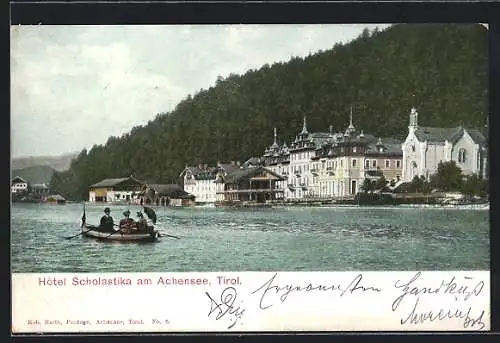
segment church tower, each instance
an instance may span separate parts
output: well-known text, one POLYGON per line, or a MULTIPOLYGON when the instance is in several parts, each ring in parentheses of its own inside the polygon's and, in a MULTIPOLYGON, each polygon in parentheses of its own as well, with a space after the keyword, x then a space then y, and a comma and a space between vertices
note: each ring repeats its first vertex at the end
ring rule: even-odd
POLYGON ((409 127, 409 132, 414 132, 417 130, 418 126, 418 113, 414 106, 413 108, 412 106, 410 113, 409 124, 408 129, 409 127))

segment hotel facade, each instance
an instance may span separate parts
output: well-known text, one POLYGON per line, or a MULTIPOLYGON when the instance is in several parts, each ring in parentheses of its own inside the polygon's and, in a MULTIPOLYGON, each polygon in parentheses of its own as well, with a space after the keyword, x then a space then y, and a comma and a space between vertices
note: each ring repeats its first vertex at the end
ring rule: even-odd
POLYGON ((278 137, 276 127, 274 131, 274 142, 266 148, 262 156, 252 157, 240 165, 231 164, 229 169, 220 164, 215 167, 186 167, 182 173, 185 191, 195 195, 198 203, 208 203, 217 201, 217 193, 221 191, 223 186, 215 181, 222 175, 227 176, 242 169, 254 167, 263 167, 285 179, 276 182, 276 187, 282 190, 277 197, 286 200, 316 199, 321 200, 349 198, 360 192, 365 179, 376 180, 383 176, 391 189, 405 182, 410 182, 414 176, 423 176, 428 179, 437 171, 438 163, 454 160, 466 176, 475 173, 487 179, 487 145, 485 137, 479 130, 462 128, 435 128, 418 126, 416 108, 410 110, 408 133, 406 139, 400 140, 390 137, 377 137, 371 134, 367 134, 353 126, 352 109, 346 130, 334 131, 332 125, 327 132, 308 132, 306 116, 303 120, 302 127, 291 144, 278 144, 278 137))

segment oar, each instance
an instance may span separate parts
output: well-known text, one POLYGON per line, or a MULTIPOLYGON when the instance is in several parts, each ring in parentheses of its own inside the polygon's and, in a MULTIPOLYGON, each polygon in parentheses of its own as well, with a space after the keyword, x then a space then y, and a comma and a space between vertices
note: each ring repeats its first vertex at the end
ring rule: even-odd
MULTIPOLYGON (((85 202, 84 200, 83 206, 83 210, 82 221, 81 228, 83 229, 84 225, 85 227, 86 219, 85 202)), ((63 237, 66 239, 71 239, 76 237, 84 233, 88 232, 93 229, 90 229, 86 231, 82 231, 76 235, 69 237, 63 237)))
MULTIPOLYGON (((122 228, 121 228, 118 230, 113 232, 107 236, 103 237, 103 239, 106 239, 112 235, 120 232, 121 234, 122 228)), ((114 224, 112 225, 117 226, 118 226, 120 225, 114 224)))
POLYGON ((176 236, 165 234, 159 233, 159 237, 170 237, 178 239, 179 239, 181 238, 176 236))
MULTIPOLYGON (((180 237, 175 236, 166 234, 159 232, 158 231, 159 235, 158 237, 170 237, 178 239, 180 239, 180 237)), ((158 222, 157 223, 159 227, 162 224, 158 222)))
POLYGON ((74 238, 84 233, 91 231, 93 229, 90 229, 86 231, 82 231, 76 235, 69 237, 64 237, 64 238, 69 240, 70 239, 74 238))

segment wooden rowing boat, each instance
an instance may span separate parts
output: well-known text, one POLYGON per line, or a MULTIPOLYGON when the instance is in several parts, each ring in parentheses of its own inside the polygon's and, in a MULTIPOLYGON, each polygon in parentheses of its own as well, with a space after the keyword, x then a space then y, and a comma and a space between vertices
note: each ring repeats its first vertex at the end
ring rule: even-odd
POLYGON ((82 228, 81 228, 83 236, 100 240, 112 241, 125 242, 153 242, 157 241, 160 233, 151 226, 148 227, 148 232, 143 232, 125 233, 121 231, 117 231, 113 232, 100 230, 99 227, 91 225, 86 225, 82 228))

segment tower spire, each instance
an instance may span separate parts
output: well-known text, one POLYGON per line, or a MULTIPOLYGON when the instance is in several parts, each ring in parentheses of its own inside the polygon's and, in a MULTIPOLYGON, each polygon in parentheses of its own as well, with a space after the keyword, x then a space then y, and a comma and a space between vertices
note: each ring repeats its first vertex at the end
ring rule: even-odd
POLYGON ((352 118, 352 104, 350 107, 350 125, 348 126, 353 127, 352 118))
POLYGON ((355 133, 356 130, 353 124, 352 117, 352 104, 350 107, 350 120, 348 128, 346 130, 345 136, 350 136, 350 135, 355 133))
POLYGON ((412 106, 410 113, 409 129, 412 130, 413 130, 417 129, 418 125, 418 113, 414 106, 413 108, 412 106))
POLYGON ((308 133, 307 129, 306 120, 306 116, 304 116, 303 121, 303 127, 301 133, 302 134, 306 134, 308 133))
POLYGON ((274 141, 272 146, 270 147, 272 148, 276 148, 278 147, 277 140, 277 130, 278 129, 274 128, 274 141))

